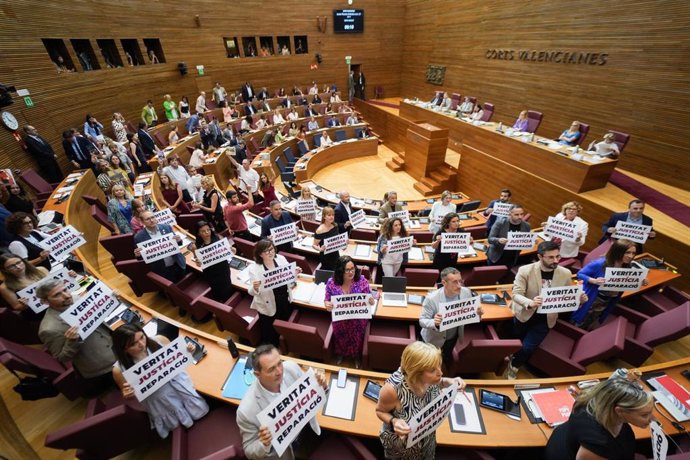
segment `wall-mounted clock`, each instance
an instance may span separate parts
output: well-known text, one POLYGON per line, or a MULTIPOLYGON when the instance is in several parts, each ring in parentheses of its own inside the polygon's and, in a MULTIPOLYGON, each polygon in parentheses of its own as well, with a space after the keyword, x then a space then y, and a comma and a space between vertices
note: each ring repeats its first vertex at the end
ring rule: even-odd
POLYGON ((8 130, 12 131, 16 131, 19 127, 19 123, 15 116, 9 112, 5 111, 0 113, 0 118, 3 124, 8 130))

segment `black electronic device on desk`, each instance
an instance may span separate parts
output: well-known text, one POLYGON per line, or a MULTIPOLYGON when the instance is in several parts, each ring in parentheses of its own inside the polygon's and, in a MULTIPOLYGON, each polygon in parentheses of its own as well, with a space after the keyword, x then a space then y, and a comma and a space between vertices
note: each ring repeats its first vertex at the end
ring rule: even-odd
POLYGON ((382 386, 379 384, 371 380, 368 380, 364 390, 363 395, 369 399, 378 402, 379 398, 379 394, 381 390, 382 386))
POLYGON ((196 348, 191 352, 192 356, 192 360, 195 365, 202 359, 206 356, 207 352, 204 345, 203 345, 197 340, 187 336, 185 336, 184 339, 187 344, 191 344, 196 348))
POLYGON ((522 418, 521 417, 520 400, 519 396, 517 402, 513 402, 508 396, 483 389, 480 389, 480 397, 479 404, 484 407, 493 410, 501 412, 518 419, 522 418))
POLYGON ((638 259, 633 262, 633 264, 649 269, 667 269, 667 267, 663 257, 660 261, 653 258, 641 258, 643 259, 638 259))

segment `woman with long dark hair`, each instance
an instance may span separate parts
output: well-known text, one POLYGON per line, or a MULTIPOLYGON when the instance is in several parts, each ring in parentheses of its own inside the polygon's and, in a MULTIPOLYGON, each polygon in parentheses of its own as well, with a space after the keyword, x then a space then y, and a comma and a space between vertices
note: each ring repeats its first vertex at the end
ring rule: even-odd
MULTIPOLYGON (((214 299, 221 303, 225 302, 234 292, 231 281, 230 274, 230 267, 227 260, 222 260, 203 269, 203 274, 208 283, 211 288, 211 294, 214 299)), ((202 220, 197 223, 196 239, 192 249, 194 250, 208 246, 221 240, 221 236, 214 232, 209 223, 202 220)))
POLYGON ((20 312, 25 319, 30 320, 37 320, 43 317, 35 313, 28 308, 27 299, 18 297, 17 292, 28 287, 44 278, 48 275, 48 270, 43 267, 36 267, 29 263, 24 259, 11 254, 2 254, 0 257, 0 272, 5 280, 0 286, 0 294, 5 302, 12 310, 20 312))
POLYGON ((49 251, 38 245, 41 241, 49 237, 49 235, 40 231, 35 229, 37 225, 38 221, 33 215, 22 212, 16 212, 6 219, 6 227, 8 232, 14 236, 13 240, 9 245, 10 252, 26 260, 34 266, 41 266, 50 271, 51 265, 49 258, 49 251))

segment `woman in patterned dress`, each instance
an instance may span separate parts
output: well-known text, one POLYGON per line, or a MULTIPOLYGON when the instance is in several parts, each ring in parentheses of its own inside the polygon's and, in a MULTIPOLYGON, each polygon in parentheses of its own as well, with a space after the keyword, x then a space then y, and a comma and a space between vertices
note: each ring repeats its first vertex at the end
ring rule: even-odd
POLYGON ((380 439, 383 445, 386 459, 405 460, 431 460, 435 458, 436 437, 434 432, 423 438, 411 448, 406 448, 407 436, 410 432, 408 421, 440 394, 442 388, 450 387, 453 383, 458 383, 458 391, 462 391, 466 385, 461 378, 443 378, 441 369, 442 363, 441 350, 432 344, 420 342, 414 342, 405 348, 402 354, 400 368, 389 377, 381 390, 376 410, 377 416, 383 423, 380 433, 380 439))
MULTIPOLYGON (((325 306, 329 312, 333 309, 332 296, 359 293, 371 293, 369 284, 365 277, 361 275, 360 270, 349 256, 341 256, 335 266, 333 277, 329 279, 326 285, 325 306)), ((338 321, 332 323, 335 352, 337 357, 337 364, 341 363, 344 357, 355 359, 355 367, 359 368, 367 322, 367 319, 352 319, 338 321)), ((371 296, 368 304, 373 305, 375 301, 371 296)))

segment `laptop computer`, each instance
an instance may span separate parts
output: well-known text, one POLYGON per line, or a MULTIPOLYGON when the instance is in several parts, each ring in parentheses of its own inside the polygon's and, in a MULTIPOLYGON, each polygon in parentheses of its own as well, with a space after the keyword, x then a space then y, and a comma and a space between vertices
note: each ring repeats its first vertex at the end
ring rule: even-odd
POLYGON ((384 276, 382 279, 383 294, 382 295, 382 306, 402 307, 407 307, 406 283, 407 281, 405 277, 388 277, 384 276))

